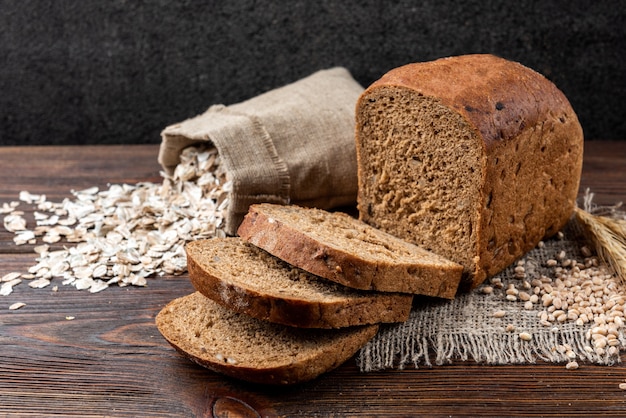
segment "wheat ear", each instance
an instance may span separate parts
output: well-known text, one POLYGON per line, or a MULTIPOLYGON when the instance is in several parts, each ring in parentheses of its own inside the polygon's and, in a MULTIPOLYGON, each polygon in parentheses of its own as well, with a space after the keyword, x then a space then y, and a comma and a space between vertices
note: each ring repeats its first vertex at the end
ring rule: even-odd
POLYGON ((592 214, 580 208, 575 208, 575 214, 576 220, 581 224, 586 237, 593 245, 599 257, 618 276, 622 283, 626 284, 626 220, 592 214))

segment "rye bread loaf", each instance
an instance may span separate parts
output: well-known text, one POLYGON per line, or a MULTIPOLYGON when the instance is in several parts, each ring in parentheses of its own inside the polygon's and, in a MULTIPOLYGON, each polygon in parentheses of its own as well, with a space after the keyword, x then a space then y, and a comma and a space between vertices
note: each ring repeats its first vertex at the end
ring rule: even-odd
POLYGON ((516 259, 564 226, 573 211, 578 190, 582 165, 583 133, 576 115, 563 93, 546 78, 523 65, 490 55, 468 55, 406 65, 392 70, 366 89, 356 104, 356 138, 359 188, 358 201, 359 218, 365 222, 464 265, 463 287, 475 287, 488 276, 498 273, 516 259))
POLYGON ((379 325, 370 325, 329 330, 294 328, 259 320, 227 309, 197 292, 172 301, 159 312, 156 318, 157 327, 166 340, 180 353, 195 362, 212 370, 246 381, 271 384, 291 384, 310 380, 342 364, 376 334, 379 325))
POLYGON ((455 297, 462 271, 462 266, 370 226, 342 212, 330 212, 314 208, 305 208, 293 205, 257 204, 251 206, 237 232, 245 240, 265 250, 283 260, 302 269, 340 284, 358 289, 419 294, 447 298, 455 297))
POLYGON ((188 271, 192 283, 196 290, 227 308, 259 319, 291 326, 307 328, 334 328, 379 323, 402 322, 407 320, 412 306, 412 294, 388 293, 355 290, 324 279, 290 265, 259 248, 236 237, 198 240, 188 243, 186 247, 188 271))

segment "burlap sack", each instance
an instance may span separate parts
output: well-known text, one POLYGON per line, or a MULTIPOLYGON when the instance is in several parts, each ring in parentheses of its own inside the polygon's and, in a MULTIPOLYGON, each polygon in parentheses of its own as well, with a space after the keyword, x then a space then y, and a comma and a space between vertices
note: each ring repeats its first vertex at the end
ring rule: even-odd
POLYGON ((159 162, 167 172, 172 173, 178 163, 181 150, 197 142, 210 141, 215 145, 227 170, 227 176, 233 184, 225 217, 227 234, 234 235, 250 204, 264 202, 312 206, 326 209, 355 203, 357 190, 357 172, 354 136, 354 114, 356 102, 363 89, 344 68, 334 68, 317 72, 292 84, 268 92, 243 102, 229 106, 213 105, 203 114, 168 127, 162 133, 159 162))

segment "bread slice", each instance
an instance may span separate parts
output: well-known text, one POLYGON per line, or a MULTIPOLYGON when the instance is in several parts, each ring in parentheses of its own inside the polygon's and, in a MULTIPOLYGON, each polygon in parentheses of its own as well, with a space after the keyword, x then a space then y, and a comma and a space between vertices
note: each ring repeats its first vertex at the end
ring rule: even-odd
POLYGON ((392 70, 366 89, 356 105, 356 138, 359 186, 358 199, 359 218, 365 222, 464 265, 464 287, 476 287, 487 277, 498 273, 544 238, 554 234, 565 225, 572 213, 578 191, 582 165, 583 133, 576 115, 563 93, 546 78, 523 65, 490 55, 468 55, 406 65, 392 70))
POLYGON ((344 213, 290 205, 256 204, 251 206, 238 230, 242 238, 297 267, 343 285, 359 289, 393 292, 401 292, 448 298, 454 298, 462 273, 462 266, 374 228, 344 213))
POLYGON ((371 325, 329 330, 294 328, 258 320, 244 314, 236 313, 223 307, 197 292, 172 301, 159 312, 156 318, 156 325, 163 336, 176 350, 193 361, 214 371, 240 379, 257 383, 278 384, 291 384, 310 380, 342 364, 355 354, 378 331, 378 325, 371 325))
POLYGON ((301 270, 236 237, 199 240, 188 243, 186 247, 188 271, 193 286, 204 295, 230 309, 264 320, 291 326, 311 328, 335 328, 385 322, 402 322, 407 320, 411 309, 413 296, 408 294, 371 292, 351 289, 301 270))

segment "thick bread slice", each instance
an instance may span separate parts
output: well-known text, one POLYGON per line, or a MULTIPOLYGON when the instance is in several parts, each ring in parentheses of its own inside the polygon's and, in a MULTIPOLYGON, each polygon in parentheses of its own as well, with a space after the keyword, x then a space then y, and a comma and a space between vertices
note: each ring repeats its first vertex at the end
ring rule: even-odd
POLYGON ((359 218, 365 222, 462 264, 465 270, 462 288, 476 287, 487 277, 498 273, 544 238, 554 234, 565 225, 572 213, 579 187, 583 152, 583 132, 576 115, 564 94, 546 78, 521 64, 490 55, 468 55, 406 65, 392 70, 366 89, 356 105, 356 139, 359 187, 358 200, 359 218))
POLYGON ((246 381, 271 384, 290 384, 310 380, 341 365, 356 353, 378 331, 378 325, 371 325, 329 330, 293 328, 258 320, 244 314, 234 313, 197 292, 174 300, 161 310, 156 318, 156 325, 163 336, 176 350, 193 361, 212 370, 246 381))
POLYGON ((270 204, 256 204, 251 206, 237 233, 244 239, 295 266, 335 282, 358 289, 409 293, 448 298, 454 298, 462 273, 462 266, 370 226, 344 213, 338 212, 328 212, 320 209, 270 204))
POLYGON ((411 309, 413 296, 408 294, 372 292, 352 289, 324 279, 297 268, 236 237, 207 239, 190 242, 186 246, 188 270, 191 281, 195 288, 203 294, 230 309, 264 320, 291 326, 311 328, 335 328, 386 322, 402 322, 407 320, 411 309))

